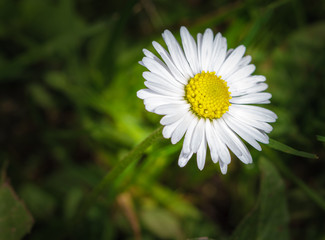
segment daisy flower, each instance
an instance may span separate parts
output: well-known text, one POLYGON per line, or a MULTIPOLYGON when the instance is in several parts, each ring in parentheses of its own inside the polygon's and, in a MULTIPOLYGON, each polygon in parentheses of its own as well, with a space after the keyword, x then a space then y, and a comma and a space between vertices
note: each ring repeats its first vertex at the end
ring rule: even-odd
POLYGON ((199 33, 196 40, 191 36, 187 28, 181 27, 180 31, 182 47, 177 41, 171 32, 166 29, 162 35, 168 50, 155 41, 152 43, 160 58, 144 48, 145 56, 140 63, 149 70, 143 73, 146 88, 138 91, 137 96, 144 101, 146 110, 163 116, 160 122, 163 126, 163 136, 170 139, 173 144, 178 142, 184 137, 183 145, 178 161, 180 168, 185 166, 195 152, 197 156, 197 165, 200 170, 204 168, 207 150, 209 146, 212 162, 219 163, 222 174, 227 173, 227 167, 231 160, 230 150, 245 164, 253 163, 251 155, 241 138, 260 152, 261 148, 258 142, 266 144, 270 141, 267 134, 271 132, 272 128, 269 122, 275 122, 277 118, 276 114, 269 110, 250 104, 266 104, 270 103, 271 94, 263 91, 269 86, 265 83, 266 77, 259 75, 252 75, 256 67, 251 63, 251 56, 244 56, 246 48, 242 45, 234 49, 227 50, 227 40, 219 32, 214 36, 213 31, 209 29, 205 30, 204 34, 199 33))

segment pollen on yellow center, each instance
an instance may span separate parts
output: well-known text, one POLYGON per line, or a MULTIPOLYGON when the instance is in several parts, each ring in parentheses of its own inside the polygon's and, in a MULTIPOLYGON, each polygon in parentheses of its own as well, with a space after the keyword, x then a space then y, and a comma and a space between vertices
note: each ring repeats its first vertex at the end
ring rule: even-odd
POLYGON ((202 73, 197 73, 194 77, 190 79, 188 83, 185 87, 185 98, 191 105, 191 110, 199 117, 207 118, 212 119, 220 118, 224 113, 228 111, 229 107, 232 104, 228 101, 231 99, 229 88, 226 83, 220 76, 216 76, 214 72, 206 72, 202 71, 202 73))

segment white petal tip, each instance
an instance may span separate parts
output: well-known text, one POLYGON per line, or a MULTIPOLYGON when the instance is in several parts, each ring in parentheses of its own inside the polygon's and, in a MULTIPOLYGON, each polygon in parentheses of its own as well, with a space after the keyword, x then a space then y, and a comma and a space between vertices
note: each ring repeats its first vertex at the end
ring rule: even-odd
POLYGON ((162 133, 162 134, 165 139, 169 139, 171 137, 171 133, 168 131, 167 127, 164 127, 162 133))
POLYGON ((187 31, 187 28, 185 26, 181 26, 180 31, 187 31))
POLYGON ((140 91, 137 91, 137 97, 141 99, 145 99, 144 98, 142 90, 138 90, 140 91))
POLYGON ((198 161, 197 164, 199 170, 202 171, 204 167, 205 163, 205 161, 200 161, 202 162, 198 161))
POLYGON ((179 167, 183 168, 184 167, 185 167, 187 163, 183 161, 179 162, 178 163, 179 167))
POLYGON ((220 161, 220 169, 222 174, 225 175, 227 172, 228 165, 224 163, 221 163, 220 161))
POLYGON ((238 50, 246 52, 244 51, 246 51, 246 47, 244 45, 240 45, 239 47, 238 45, 238 50))
POLYGON ((191 152, 187 153, 183 152, 183 149, 180 155, 178 160, 178 164, 180 167, 184 167, 192 156, 194 154, 191 152))
POLYGON ((172 137, 171 139, 171 143, 174 145, 180 140, 178 140, 172 137))
POLYGON ((182 168, 185 167, 188 161, 188 159, 186 158, 180 157, 178 161, 178 165, 182 168))
POLYGON ((212 156, 211 158, 214 164, 215 163, 216 164, 219 160, 219 158, 217 157, 212 156))

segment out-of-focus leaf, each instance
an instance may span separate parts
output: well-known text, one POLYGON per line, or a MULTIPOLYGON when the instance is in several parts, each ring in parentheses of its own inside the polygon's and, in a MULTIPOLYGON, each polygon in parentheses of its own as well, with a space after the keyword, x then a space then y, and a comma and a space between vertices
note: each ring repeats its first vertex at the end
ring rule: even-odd
POLYGON ((237 228, 230 239, 233 240, 262 239, 265 240, 285 240, 289 239, 289 235, 287 225, 289 220, 285 194, 284 184, 279 174, 272 164, 266 159, 262 158, 260 161, 260 169, 262 174, 261 181, 259 199, 255 208, 237 228))
POLYGON ((325 201, 320 193, 316 191, 309 186, 292 172, 291 169, 286 166, 282 161, 276 160, 274 162, 277 166, 277 167, 282 173, 283 174, 300 188, 308 197, 312 200, 323 210, 325 210, 325 201))
POLYGON ((319 157, 315 154, 309 153, 297 150, 290 147, 284 144, 272 139, 270 139, 268 146, 276 150, 284 152, 289 154, 298 156, 308 158, 316 159, 319 157))
POLYGON ((17 196, 9 185, 3 182, 0 187, 0 240, 20 240, 23 236, 29 232, 31 228, 33 223, 33 219, 21 200, 19 200, 17 196))
POLYGON ((142 182, 142 184, 144 184, 146 190, 151 193, 153 198, 158 202, 171 211, 181 217, 196 219, 200 218, 200 214, 196 208, 184 199, 177 194, 164 187, 157 183, 156 184, 150 183, 152 184, 146 184, 142 182))
POLYGON ((32 47, 12 60, 1 59, 0 74, 1 81, 15 80, 18 76, 22 76, 21 75, 27 66, 40 60, 50 58, 57 54, 64 56, 70 53, 71 50, 75 50, 79 47, 82 40, 88 37, 98 33, 105 29, 105 23, 97 23, 99 24, 88 26, 90 27, 84 27, 73 31, 75 32, 67 32, 61 35, 59 35, 47 41, 36 46, 32 47))
POLYGON ((239 224, 235 231, 230 239, 233 240, 243 240, 256 239, 258 229, 256 225, 258 223, 259 213, 258 209, 254 208, 251 213, 248 214, 241 224, 239 224))
POLYGON ((114 77, 115 72, 117 68, 116 65, 116 61, 113 60, 112 56, 117 54, 116 53, 116 44, 120 41, 119 37, 123 31, 129 18, 134 6, 137 2, 136 0, 127 0, 122 9, 120 9, 120 16, 116 23, 114 25, 112 30, 111 31, 113 34, 110 35, 105 47, 103 49, 101 57, 99 63, 99 69, 104 73, 103 75, 106 81, 106 83, 110 83, 111 81, 114 77))
POLYGON ((323 136, 317 135, 317 140, 323 142, 325 142, 325 136, 323 136))
POLYGON ((56 198, 55 200, 54 196, 47 192, 39 186, 32 184, 26 184, 20 189, 19 194, 24 200, 30 211, 32 212, 35 219, 45 219, 53 215, 57 205, 56 198))
POLYGON ((148 230, 152 231, 154 233, 159 237, 163 239, 178 239, 182 236, 180 223, 176 216, 175 216, 168 211, 163 209, 157 208, 145 208, 141 213, 141 219, 148 230))
POLYGON ((56 105, 54 100, 48 91, 42 85, 38 84, 31 84, 28 89, 29 92, 36 104, 46 109, 51 108, 56 105))
POLYGON ((79 188, 74 188, 69 191, 66 197, 64 207, 65 207, 64 211, 65 217, 66 219, 70 219, 74 216, 83 197, 83 193, 81 189, 79 188))
POLYGON ((265 240, 270 239, 278 239, 276 240, 285 239, 289 239, 289 235, 287 227, 288 222, 289 218, 285 196, 285 192, 284 183, 276 169, 271 162, 266 159, 262 158, 260 162, 260 169, 262 174, 260 196, 259 218, 258 237, 265 240))

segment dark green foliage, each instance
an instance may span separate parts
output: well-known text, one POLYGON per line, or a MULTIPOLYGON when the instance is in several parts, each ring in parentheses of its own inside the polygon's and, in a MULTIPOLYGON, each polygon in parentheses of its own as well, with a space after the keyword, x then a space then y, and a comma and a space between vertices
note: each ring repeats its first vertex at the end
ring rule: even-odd
POLYGON ((18 240, 22 238, 26 233, 29 233, 33 223, 33 218, 25 207, 23 203, 18 198, 10 186, 6 183, 1 183, 0 188, 0 233, 1 231, 0 240, 18 240))
POLYGON ((269 161, 262 157, 259 161, 262 177, 261 175, 260 191, 258 200, 256 205, 250 214, 243 221, 238 227, 231 238, 232 240, 249 239, 257 239, 270 240, 274 239, 285 240, 289 239, 288 226, 289 219, 285 194, 284 184, 279 174, 269 161))
POLYGON ((325 133, 325 25, 323 1, 277 0, 222 1, 184 0, 180 1, 152 0, 95 1, 85 0, 0 0, 0 167, 7 161, 8 167, 2 169, 2 180, 0 188, 0 240, 20 239, 31 240, 56 239, 193 239, 203 237, 211 239, 324 239, 325 157, 324 139, 325 133), (142 73, 145 69, 137 63, 143 58, 142 48, 152 50, 151 41, 162 42, 161 34, 164 29, 170 29, 178 39, 180 25, 186 25, 193 36, 209 27, 227 37, 230 49, 244 43, 256 66, 256 74, 266 75, 272 97, 272 105, 265 106, 275 111, 279 118, 273 127, 271 147, 291 154, 277 152, 264 145, 262 153, 250 148, 255 164, 245 166, 233 157, 227 175, 223 176, 209 158, 203 171, 198 171, 194 157, 185 168, 178 168, 177 161, 182 143, 172 145, 169 140, 162 140, 148 149, 138 162, 132 164, 108 186, 105 186, 99 197, 79 220, 81 206, 89 193, 124 156, 159 126, 160 117, 145 111, 142 101, 136 97, 136 91, 144 87, 142 73), (15 238, 6 235, 13 226, 17 228, 15 238), (8 212, 16 208, 16 216, 8 212), (9 226, 3 219, 11 220, 9 226))

